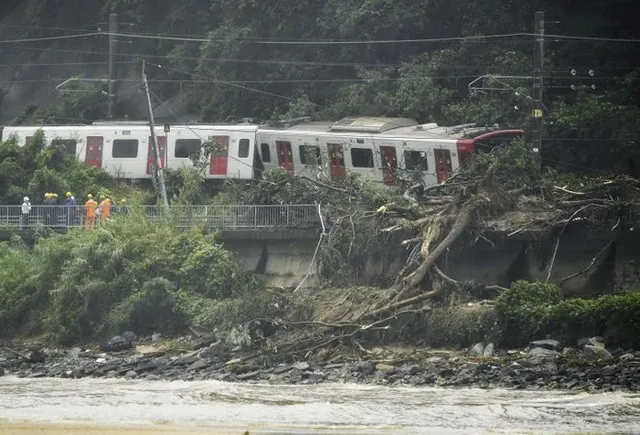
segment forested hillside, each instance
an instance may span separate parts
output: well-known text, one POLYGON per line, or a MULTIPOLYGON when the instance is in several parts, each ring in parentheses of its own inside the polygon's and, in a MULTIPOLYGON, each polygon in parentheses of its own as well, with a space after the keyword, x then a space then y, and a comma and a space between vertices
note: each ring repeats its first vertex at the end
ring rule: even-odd
POLYGON ((107 112, 103 84, 96 81, 74 82, 55 88, 70 77, 107 79, 108 34, 109 13, 118 13, 119 29, 116 60, 118 83, 117 117, 134 119, 144 116, 144 101, 139 91, 141 59, 147 60, 147 70, 158 114, 175 121, 192 114, 204 121, 227 122, 249 117, 259 120, 297 116, 330 119, 359 114, 404 116, 441 124, 474 123, 528 128, 531 112, 534 12, 545 11, 544 102, 546 108, 544 156, 549 163, 572 169, 627 171, 637 176, 634 160, 638 160, 639 80, 640 29, 635 25, 631 0, 603 1, 448 0, 416 1, 400 0, 235 0, 85 0, 82 5, 58 0, 3 1, 0 19, 0 122, 76 122, 104 118, 107 112))

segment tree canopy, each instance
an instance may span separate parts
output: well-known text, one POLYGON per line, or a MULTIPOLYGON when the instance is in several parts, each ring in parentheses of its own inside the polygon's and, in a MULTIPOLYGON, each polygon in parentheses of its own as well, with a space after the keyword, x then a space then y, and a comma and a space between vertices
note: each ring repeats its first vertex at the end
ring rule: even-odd
MULTIPOLYGON (((122 33, 170 36, 174 39, 119 37, 119 60, 131 63, 119 66, 119 78, 138 77, 138 60, 146 59, 155 104, 179 94, 207 122, 227 122, 249 117, 261 120, 301 115, 334 120, 347 115, 380 115, 412 117, 421 122, 497 124, 528 129, 532 107, 531 88, 534 13, 545 11, 546 31, 544 59, 545 161, 567 169, 625 171, 637 176, 636 159, 638 136, 638 71, 634 63, 640 44, 618 40, 640 37, 629 13, 630 1, 620 0, 605 3, 594 0, 580 2, 468 0, 418 2, 381 0, 280 0, 275 2, 212 0, 151 1, 147 0, 91 0, 80 10, 53 0, 31 1, 24 11, 25 36, 43 35, 44 27, 88 29, 106 21, 110 12, 118 12, 122 33)), ((100 113, 85 92, 86 103, 62 102, 63 117, 88 119, 100 113)), ((101 50, 82 54, 84 61, 105 61, 105 35, 101 50)), ((75 40, 50 43, 57 49, 83 50, 75 40)), ((64 119, 39 115, 39 121, 64 119)), ((121 101, 119 114, 126 113, 125 102, 121 101)), ((28 116, 22 122, 36 119, 28 116)))

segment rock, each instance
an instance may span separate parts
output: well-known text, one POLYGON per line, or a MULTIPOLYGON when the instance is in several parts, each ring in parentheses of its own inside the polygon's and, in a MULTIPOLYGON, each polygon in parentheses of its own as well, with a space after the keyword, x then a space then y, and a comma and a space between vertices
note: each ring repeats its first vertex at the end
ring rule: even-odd
POLYGON ((610 365, 603 367, 600 371, 600 376, 606 377, 607 376, 611 376, 616 372, 617 368, 617 366, 615 365, 610 365))
POLYGON ((152 374, 147 374, 144 379, 150 381, 156 381, 160 380, 160 377, 158 375, 152 374))
POLYGON ((121 337, 128 341, 128 342, 133 343, 137 341, 138 339, 136 334, 130 331, 125 331, 125 332, 121 334, 121 337))
POLYGON ((41 378, 46 376, 46 373, 44 372, 35 372, 28 375, 27 378, 41 378))
POLYGON ((376 363, 375 370, 378 371, 390 371, 395 369, 396 368, 392 365, 382 363, 378 363, 377 365, 376 363))
POLYGON ((160 341, 162 339, 162 335, 159 333, 154 333, 153 335, 152 333, 151 339, 152 343, 156 343, 160 341))
POLYGON ((411 376, 414 376, 422 371, 421 367, 417 365, 412 365, 406 368, 406 372, 411 376))
POLYGON ((492 343, 490 343, 484 348, 483 353, 483 357, 489 357, 493 356, 494 348, 494 344, 492 343))
POLYGON ((101 344, 101 349, 105 352, 115 352, 132 348, 132 342, 128 340, 121 336, 115 336, 105 343, 101 344))
POLYGON ((474 371, 478 368, 479 364, 474 362, 467 362, 461 366, 461 370, 474 371))
POLYGON ((579 355, 579 351, 577 349, 570 347, 566 347, 568 348, 564 348, 562 353, 563 357, 567 358, 576 357, 579 355))
POLYGON ((582 348, 587 345, 603 348, 605 348, 605 342, 604 338, 599 336, 594 336, 596 337, 584 338, 578 340, 577 344, 578 348, 582 348))
POLYGON ((107 361, 106 358, 102 357, 96 359, 96 363, 100 363, 98 364, 105 363, 107 361))
POLYGON ((81 352, 81 349, 77 347, 75 347, 70 349, 69 349, 67 353, 67 356, 72 359, 78 359, 81 352))
POLYGON ((132 370, 128 371, 127 372, 125 375, 125 378, 128 379, 134 379, 138 377, 138 373, 132 370))
POLYGON ((613 359, 613 357, 604 347, 589 345, 584 345, 583 350, 583 357, 588 360, 592 361, 599 360, 604 360, 604 361, 613 359))
POLYGON ((26 355, 28 359, 28 362, 33 363, 41 363, 45 361, 45 354, 40 350, 35 350, 27 353, 26 355))
POLYGON ((259 373, 260 375, 260 371, 251 371, 253 372, 249 372, 237 375, 236 378, 239 380, 247 380, 255 378, 259 373))
POLYGON ((0 367, 0 376, 4 376, 5 373, 4 368, 0 367))
POLYGON ((201 359, 196 361, 187 369, 190 371, 197 371, 209 367, 209 364, 204 360, 201 359))
POLYGON ((309 363, 307 362, 297 362, 292 365, 292 368, 297 370, 304 371, 309 369, 310 367, 309 363))
POLYGON ((533 364, 538 364, 549 361, 554 361, 560 354, 555 351, 540 347, 535 347, 529 351, 527 355, 526 362, 533 364))
POLYGON ((619 357, 620 361, 631 361, 636 358, 635 357, 634 354, 630 353, 625 353, 619 357))
POLYGON ((432 364, 438 364, 444 362, 445 360, 444 358, 437 356, 433 356, 426 359, 425 362, 432 364))
POLYGON ((291 367, 287 365, 281 365, 275 368, 274 368, 273 372, 275 375, 279 375, 283 373, 287 372, 291 370, 291 367))
POLYGON ((484 343, 482 342, 478 342, 480 343, 476 343, 469 351, 470 353, 474 355, 483 356, 484 350, 484 343))
POLYGON ((529 345, 532 348, 542 348, 556 351, 560 349, 561 345, 561 343, 556 340, 546 339, 544 340, 538 340, 530 342, 529 345))
POLYGON ((151 361, 146 361, 148 362, 140 362, 134 369, 135 372, 139 374, 146 372, 148 372, 156 369, 157 368, 157 364, 151 361))

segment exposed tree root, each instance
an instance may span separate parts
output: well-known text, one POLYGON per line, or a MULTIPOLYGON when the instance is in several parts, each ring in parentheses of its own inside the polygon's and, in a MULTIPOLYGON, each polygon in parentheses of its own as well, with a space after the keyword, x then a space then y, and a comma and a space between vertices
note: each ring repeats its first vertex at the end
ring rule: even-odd
MULTIPOLYGON (((303 328, 305 332, 282 349, 279 353, 305 355, 368 332, 386 330, 397 316, 413 313, 423 313, 437 306, 453 303, 461 298, 451 297, 459 295, 480 305, 488 305, 506 289, 495 283, 480 283, 456 280, 443 272, 437 262, 466 234, 473 234, 472 240, 484 239, 492 243, 483 233, 487 220, 502 220, 506 222, 502 231, 510 236, 537 228, 549 229, 560 228, 548 271, 547 282, 551 274, 561 236, 570 223, 582 218, 582 222, 588 222, 593 210, 608 210, 638 202, 640 182, 627 178, 608 180, 578 189, 570 186, 532 187, 504 186, 505 177, 493 163, 483 174, 465 178, 457 175, 443 184, 425 188, 419 185, 411 186, 404 194, 404 200, 389 203, 377 209, 376 216, 380 221, 375 237, 388 233, 402 232, 401 245, 413 250, 391 286, 375 296, 356 303, 352 300, 348 309, 334 311, 335 317, 316 321, 284 323, 290 328, 303 328), (540 207, 532 210, 517 210, 522 203, 540 207), (521 216, 518 220, 508 221, 509 214, 521 216), (524 196, 536 192, 537 196, 524 196)), ((345 223, 351 236, 351 243, 347 243, 348 256, 357 249, 353 244, 358 227, 358 220, 370 215, 345 210, 344 216, 335 218, 334 231, 341 229, 345 223)), ((611 240, 583 269, 562 279, 561 283, 574 278, 590 270, 605 253, 619 236, 621 223, 618 217, 611 240)), ((318 186, 324 185, 311 180, 318 186)))

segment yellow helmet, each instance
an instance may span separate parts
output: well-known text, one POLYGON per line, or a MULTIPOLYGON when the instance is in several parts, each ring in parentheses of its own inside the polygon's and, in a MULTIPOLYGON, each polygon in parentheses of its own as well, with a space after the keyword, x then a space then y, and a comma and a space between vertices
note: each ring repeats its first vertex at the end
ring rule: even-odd
POLYGON ((106 199, 106 196, 104 195, 100 195, 99 199, 100 198, 102 200, 106 199))
POLYGON ((121 205, 122 204, 126 203, 126 199, 124 198, 123 197, 120 201, 121 205))
POLYGON ((55 199, 56 198, 58 197, 57 193, 53 193, 52 195, 55 199))
POLYGON ((50 197, 50 193, 46 192, 44 195, 44 198, 49 198, 50 197))
POLYGON ((93 197, 93 195, 89 193, 87 196, 88 199, 92 199, 93 197))
POLYGON ((66 192, 66 196, 67 198, 72 196, 72 193, 70 192, 66 192))

